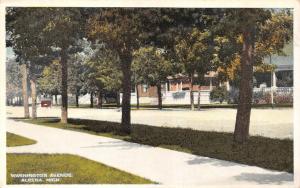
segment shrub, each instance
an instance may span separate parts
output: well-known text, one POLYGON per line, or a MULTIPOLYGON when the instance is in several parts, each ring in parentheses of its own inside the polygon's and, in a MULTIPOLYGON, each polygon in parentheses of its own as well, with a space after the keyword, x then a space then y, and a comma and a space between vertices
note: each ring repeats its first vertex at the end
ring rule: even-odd
POLYGON ((232 87, 228 93, 228 103, 231 104, 238 104, 239 94, 239 89, 234 87, 232 87))
POLYGON ((223 101, 227 100, 228 98, 228 92, 226 88, 226 86, 223 86, 219 87, 219 86, 215 88, 210 92, 210 100, 215 101, 220 101, 218 102, 223 103, 223 101))
POLYGON ((274 96, 274 103, 277 104, 292 104, 293 102, 293 94, 291 93, 275 93, 274 96))
POLYGON ((258 92, 254 92, 253 95, 253 104, 270 104, 271 102, 271 93, 269 92, 260 91, 258 92))

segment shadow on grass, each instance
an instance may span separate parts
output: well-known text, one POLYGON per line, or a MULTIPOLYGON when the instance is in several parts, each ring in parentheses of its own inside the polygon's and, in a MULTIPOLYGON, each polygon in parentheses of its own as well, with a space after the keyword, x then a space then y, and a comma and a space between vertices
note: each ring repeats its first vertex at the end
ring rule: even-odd
MULTIPOLYGON (((26 122, 53 127, 78 131, 101 136, 105 136, 139 144, 166 148, 189 153, 201 156, 219 159, 226 161, 229 161, 276 170, 291 172, 293 172, 293 140, 287 139, 276 139, 257 136, 250 136, 246 144, 236 145, 233 141, 233 133, 212 132, 195 130, 183 128, 174 128, 150 126, 139 124, 132 124, 131 129, 131 133, 128 135, 119 135, 121 126, 119 122, 111 122, 95 120, 79 119, 68 119, 68 124, 61 124, 58 118, 45 118, 47 119, 27 120, 23 120, 26 122)), ((99 143, 99 146, 89 146, 92 147, 124 147, 124 149, 129 149, 122 145, 108 143, 99 143)), ((203 162, 214 162, 195 158, 188 162, 192 165, 203 162)), ((215 165, 233 165, 229 163, 217 164, 215 165)))
POLYGON ((285 173, 272 174, 264 173, 242 173, 241 175, 235 176, 235 179, 241 181, 255 182, 259 184, 275 184, 280 185, 284 183, 291 182, 293 181, 293 177, 291 174, 285 173))

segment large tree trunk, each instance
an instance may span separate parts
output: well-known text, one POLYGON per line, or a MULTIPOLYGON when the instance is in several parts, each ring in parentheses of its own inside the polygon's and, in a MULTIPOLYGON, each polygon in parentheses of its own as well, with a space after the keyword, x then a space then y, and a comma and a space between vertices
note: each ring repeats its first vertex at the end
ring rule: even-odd
POLYGON ((94 100, 93 97, 94 93, 95 92, 91 91, 90 96, 90 108, 93 108, 94 102, 93 104, 94 100))
POLYGON ((239 88, 239 100, 237 112, 236 119, 234 134, 234 141, 238 143, 243 143, 248 139, 249 135, 249 130, 250 118, 252 98, 253 82, 253 64, 254 42, 254 34, 248 31, 243 32, 243 41, 244 39, 241 61, 241 78, 239 88))
POLYGON ((198 100, 197 98, 198 102, 197 101, 198 104, 197 109, 199 112, 201 108, 200 104, 201 106, 201 86, 199 83, 198 90, 198 100))
POLYGON ((24 114, 24 118, 30 118, 29 111, 28 94, 28 87, 27 83, 28 75, 26 64, 24 64, 21 66, 22 72, 22 92, 23 98, 24 114))
POLYGON ((121 107, 120 106, 120 93, 121 92, 117 91, 117 99, 116 100, 117 104, 117 108, 121 107))
POLYGON ((158 109, 160 109, 161 111, 162 107, 162 98, 161 87, 161 83, 160 81, 157 85, 157 89, 158 99, 158 109))
POLYGON ((32 70, 33 68, 30 70, 32 71, 31 74, 30 80, 31 90, 32 106, 32 115, 31 115, 33 119, 36 119, 37 117, 37 103, 36 105, 37 98, 36 83, 36 76, 34 71, 32 70))
POLYGON ((136 86, 136 91, 137 105, 137 109, 141 108, 140 107, 139 102, 139 95, 138 84, 136 84, 135 88, 136 86))
POLYGON ((98 95, 98 102, 97 106, 98 108, 102 108, 103 101, 102 100, 102 92, 103 91, 99 90, 98 95))
POLYGON ((122 84, 123 95, 122 96, 122 112, 121 127, 121 131, 124 133, 129 134, 131 131, 131 111, 130 107, 131 103, 130 104, 131 96, 131 62, 132 58, 131 55, 127 55, 125 56, 121 56, 122 70, 123 75, 122 84))
POLYGON ((68 77, 68 72, 67 57, 66 50, 64 47, 61 52, 61 71, 62 77, 61 75, 62 80, 61 85, 61 95, 62 99, 61 110, 61 123, 67 123, 68 113, 68 92, 67 94, 68 88, 68 81, 67 83, 68 77))
POLYGON ((192 112, 194 109, 194 100, 193 89, 193 85, 194 79, 193 78, 194 74, 190 75, 190 102, 192 112))

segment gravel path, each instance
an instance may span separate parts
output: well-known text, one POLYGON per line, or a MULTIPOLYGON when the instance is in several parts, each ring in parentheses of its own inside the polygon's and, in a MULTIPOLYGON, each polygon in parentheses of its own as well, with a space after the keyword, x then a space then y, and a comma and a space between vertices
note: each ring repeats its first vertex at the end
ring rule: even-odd
MULTIPOLYGON (((212 131, 233 132, 235 123, 236 109, 204 109, 200 111, 179 110, 172 109, 174 110, 132 110, 132 122, 137 123, 158 126, 179 127, 196 129, 199 130, 212 131)), ((251 116, 250 135, 257 135, 275 138, 293 138, 293 108, 281 108, 279 109, 252 109, 251 116)), ((119 109, 97 109, 71 108, 69 111, 69 117, 111 121, 120 122, 121 117, 121 113, 119 109)), ((38 117, 60 117, 60 108, 56 107, 48 108, 42 108, 38 107, 38 117)), ((7 111, 8 117, 23 117, 23 107, 7 107, 7 111)))
POLYGON ((259 167, 243 165, 235 163, 179 152, 161 148, 131 143, 115 139, 87 134, 78 132, 53 128, 18 122, 11 120, 7 120, 7 131, 36 140, 37 144, 33 145, 7 148, 7 153, 67 153, 77 155, 100 162, 105 164, 152 180, 161 184, 170 185, 239 185, 244 184, 255 185, 259 184, 280 185, 292 185, 293 181, 293 175, 288 173, 268 170, 259 167))

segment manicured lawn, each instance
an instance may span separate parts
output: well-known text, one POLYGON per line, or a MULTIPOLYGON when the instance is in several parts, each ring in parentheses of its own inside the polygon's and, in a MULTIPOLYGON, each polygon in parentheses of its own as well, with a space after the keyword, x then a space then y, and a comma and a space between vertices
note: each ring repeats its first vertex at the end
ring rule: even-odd
POLYGON ((66 154, 7 154, 7 184, 26 184, 30 183, 39 184, 48 184, 52 183, 57 184, 146 184, 155 183, 148 180, 123 171, 116 169, 94 161, 83 158, 78 156, 66 154), (46 181, 47 178, 38 179, 36 182, 21 182, 23 178, 11 178, 12 174, 45 174, 49 177, 51 173, 68 173, 67 177, 60 178, 58 182, 56 178, 55 181, 46 181), (69 177, 71 172, 71 177, 69 177))
POLYGON ((293 140, 285 139, 284 140, 267 138, 258 136, 251 136, 248 142, 242 145, 237 145, 233 143, 233 134, 231 133, 210 132, 179 128, 175 128, 159 127, 135 124, 132 125, 132 131, 130 135, 125 136, 119 135, 120 123, 93 120, 73 119, 69 119, 69 124, 64 125, 59 123, 59 119, 51 118, 46 119, 28 120, 22 120, 26 122, 58 128, 67 129, 99 135, 111 137, 137 143, 154 146, 157 146, 184 152, 192 153, 197 155, 209 157, 246 164, 276 170, 291 172, 293 172, 293 140))
POLYGON ((36 141, 31 139, 27 138, 11 133, 7 132, 6 135, 6 140, 7 144, 6 142, 7 147, 21 146, 24 145, 31 145, 36 143, 36 141))

